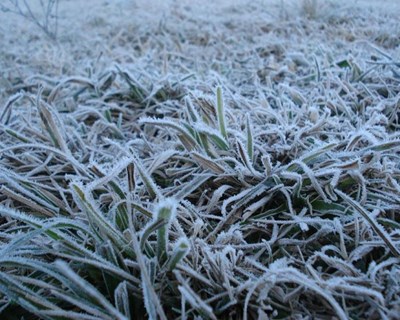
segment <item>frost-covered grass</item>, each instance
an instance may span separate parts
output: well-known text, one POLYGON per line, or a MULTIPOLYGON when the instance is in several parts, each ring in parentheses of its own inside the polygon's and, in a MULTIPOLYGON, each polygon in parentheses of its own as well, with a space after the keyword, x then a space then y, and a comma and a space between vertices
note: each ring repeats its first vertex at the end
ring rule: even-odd
MULTIPOLYGON (((2 98, 6 101, 0 110, 0 314, 7 319, 127 319, 136 318, 169 319, 333 319, 396 319, 400 313, 400 166, 400 136, 399 129, 400 65, 396 21, 391 15, 375 16, 364 9, 350 15, 338 7, 323 7, 312 16, 293 18, 293 7, 272 6, 268 12, 262 2, 215 7, 213 13, 177 4, 169 8, 169 15, 160 19, 143 15, 137 24, 119 29, 115 23, 94 29, 105 38, 101 41, 93 35, 76 44, 68 35, 59 39, 66 69, 49 68, 37 75, 39 65, 22 65, 24 77, 3 76, 2 98), (96 44, 104 49, 104 60, 90 60, 95 54, 84 49, 96 44)), ((11 50, 25 59, 21 48, 11 50)), ((46 47, 36 55, 48 53, 46 47)))

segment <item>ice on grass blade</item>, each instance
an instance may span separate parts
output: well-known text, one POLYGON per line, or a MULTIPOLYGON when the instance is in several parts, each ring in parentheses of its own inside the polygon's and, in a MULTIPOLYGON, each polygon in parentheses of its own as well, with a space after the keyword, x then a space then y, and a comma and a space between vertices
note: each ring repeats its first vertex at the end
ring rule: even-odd
POLYGON ((160 301, 151 281, 148 269, 148 261, 141 251, 140 246, 136 233, 133 230, 132 242, 133 248, 136 255, 136 259, 140 269, 141 273, 141 281, 143 293, 143 298, 146 310, 148 314, 149 319, 153 320, 157 320, 159 316, 160 320, 168 320, 163 309, 160 301))
POLYGON ((222 93, 222 88, 218 86, 216 94, 217 96, 216 110, 220 133, 225 138, 226 142, 228 138, 227 133, 226 126, 225 121, 226 123, 225 117, 225 113, 223 100, 222 93))
POLYGON ((249 158, 251 162, 253 161, 254 147, 252 122, 251 121, 249 114, 247 114, 246 117, 246 123, 247 141, 247 151, 249 158))
MULTIPOLYGON (((306 164, 308 164, 313 161, 317 160, 320 156, 321 158, 329 152, 336 147, 338 147, 338 143, 328 143, 330 144, 325 144, 320 147, 313 148, 311 151, 306 151, 300 158, 300 160, 306 164)), ((293 169, 294 165, 295 164, 290 164, 287 169, 289 171, 293 169)))
POLYGON ((158 219, 150 221, 150 223, 148 223, 142 232, 140 240, 140 247, 143 252, 144 248, 145 250, 146 242, 151 234, 156 231, 162 227, 167 225, 168 223, 169 222, 165 219, 159 218, 158 219))
POLYGON ((148 171, 143 165, 139 158, 135 157, 134 155, 133 160, 134 164, 151 198, 154 199, 158 197, 161 197, 161 193, 158 186, 156 185, 148 171))
POLYGON ((28 179, 15 173, 10 172, 0 167, 0 181, 3 180, 4 185, 0 188, 3 193, 12 198, 22 203, 37 212, 47 216, 53 216, 59 214, 60 208, 64 205, 49 192, 45 190, 46 186, 35 183, 31 183, 28 179))
POLYGON ((185 299, 193 308, 198 310, 203 313, 209 318, 213 320, 217 320, 212 308, 204 301, 202 299, 198 294, 196 294, 183 277, 179 271, 175 270, 174 273, 176 277, 181 285, 178 286, 178 290, 179 290, 181 294, 185 299))
POLYGON ((82 210, 84 212, 85 212, 94 232, 97 233, 100 239, 104 237, 104 236, 111 240, 120 250, 125 252, 128 254, 133 255, 132 250, 128 242, 124 237, 122 233, 113 226, 112 223, 105 218, 90 196, 79 183, 72 183, 71 188, 75 197, 76 201, 82 210))
POLYGON ((176 266, 188 253, 190 249, 190 244, 187 238, 181 238, 174 244, 174 249, 167 263, 167 270, 172 271, 176 266))
POLYGON ((117 184, 113 180, 117 178, 119 174, 127 168, 131 164, 133 159, 130 157, 123 157, 122 159, 115 163, 111 169, 108 169, 106 174, 101 171, 95 164, 91 165, 90 168, 99 178, 94 180, 86 186, 87 191, 92 191, 98 188, 108 184, 111 186, 121 199, 125 198, 125 194, 117 184))
POLYGON ((225 173, 225 169, 214 160, 203 154, 196 152, 192 152, 191 155, 201 167, 207 170, 211 170, 213 173, 218 174, 223 174, 225 173))
POLYGON ((92 267, 96 269, 101 270, 104 274, 108 274, 115 279, 120 279, 124 281, 128 281, 136 285, 138 285, 140 282, 136 277, 132 276, 129 272, 125 271, 119 267, 105 259, 97 253, 94 253, 83 247, 79 247, 79 244, 73 243, 71 241, 67 241, 65 235, 63 240, 71 246, 67 248, 61 247, 61 249, 55 252, 54 255, 60 258, 67 259, 89 267, 92 267), (67 249, 68 253, 65 253, 67 249))
POLYGON ((65 132, 62 122, 57 115, 56 111, 48 104, 42 100, 41 96, 42 92, 42 88, 38 94, 36 100, 36 105, 38 109, 40 117, 44 126, 50 137, 55 147, 60 149, 66 154, 70 153, 69 149, 68 149, 64 134, 65 132))
MULTIPOLYGON (((21 281, 15 277, 6 272, 0 271, 0 292, 3 294, 8 296, 11 300, 16 301, 23 299, 29 300, 32 302, 36 302, 37 307, 45 308, 60 309, 56 305, 46 299, 44 299, 28 285, 26 285, 21 281)), ((8 261, 2 261, 5 268, 8 261)))
POLYGON ((400 147, 400 140, 391 140, 393 141, 388 140, 390 141, 385 141, 377 143, 375 145, 368 147, 367 147, 362 151, 370 151, 368 150, 377 151, 398 150, 400 147))
POLYGON ((35 152, 42 151, 46 151, 51 152, 63 158, 67 163, 68 161, 68 165, 71 165, 78 174, 81 175, 81 174, 86 175, 88 174, 86 168, 78 161, 72 156, 68 153, 64 153, 59 149, 48 146, 44 144, 26 143, 23 144, 20 144, 7 147, 0 150, 0 153, 5 153, 10 151, 21 150, 25 149, 26 148, 32 148, 35 152))
POLYGON ((161 167, 164 163, 166 164, 170 163, 168 162, 174 159, 172 158, 177 155, 179 156, 180 155, 177 150, 171 149, 167 149, 167 150, 160 152, 148 168, 148 172, 151 174, 161 167))
POLYGON ((220 131, 217 130, 203 123, 195 123, 197 124, 193 124, 193 128, 200 136, 204 135, 202 136, 210 137, 210 138, 218 148, 225 151, 229 150, 229 146, 227 141, 226 138, 221 135, 220 131))
POLYGON ((255 177, 262 178, 260 177, 264 176, 255 171, 254 167, 253 166, 251 158, 250 158, 248 152, 247 154, 243 145, 239 140, 236 141, 237 152, 240 159, 243 164, 247 167, 251 174, 252 175, 255 177))
POLYGON ((295 164, 299 166, 310 180, 311 184, 321 197, 326 203, 331 203, 331 200, 328 198, 323 190, 321 183, 318 181, 313 170, 304 162, 299 160, 295 160, 288 166, 290 167, 295 164))
POLYGON ((347 314, 336 300, 331 292, 325 288, 325 286, 317 281, 303 274, 296 269, 290 266, 288 267, 283 267, 278 269, 272 270, 276 275, 276 283, 294 283, 304 287, 318 295, 326 300, 330 304, 332 308, 335 312, 337 317, 342 320, 347 320, 348 318, 347 314))
POLYGON ((369 299, 374 299, 377 304, 382 308, 384 306, 385 302, 383 295, 379 291, 363 286, 354 284, 349 281, 346 281, 346 277, 334 277, 329 280, 325 282, 327 287, 333 291, 338 291, 347 292, 356 295, 360 297, 364 297, 366 299, 371 298, 369 299))
POLYGON ((157 233, 157 256, 159 265, 163 265, 165 262, 168 256, 167 246, 168 242, 168 234, 170 225, 175 216, 176 212, 177 204, 176 200, 171 198, 167 198, 162 200, 161 200, 155 209, 155 213, 156 219, 166 222, 163 226, 159 227, 157 233))
POLYGON ((389 249, 396 258, 400 258, 400 252, 396 245, 392 240, 390 236, 386 231, 375 219, 372 215, 357 202, 343 192, 335 188, 335 192, 356 211, 362 216, 385 243, 389 249))
POLYGON ((29 138, 11 129, 2 125, 0 125, 0 130, 2 130, 9 135, 20 141, 24 143, 30 143, 31 141, 29 138))
POLYGON ((185 141, 187 141, 190 147, 190 151, 197 148, 198 144, 196 140, 184 126, 180 125, 180 124, 168 119, 163 119, 145 118, 141 118, 138 123, 152 125, 158 125, 156 126, 171 128, 179 132, 181 136, 185 138, 185 141))
MULTIPOLYGON (((75 306, 75 307, 81 309, 86 313, 80 312, 87 317, 92 317, 96 319, 100 318, 106 320, 114 320, 107 313, 102 310, 96 305, 91 302, 86 300, 85 297, 78 297, 73 294, 67 293, 62 290, 54 289, 50 291, 55 298, 75 306)), ((63 315, 71 317, 71 318, 75 319, 75 316, 78 320, 80 317, 73 313, 71 314, 67 314, 71 311, 57 310, 53 310, 47 311, 41 311, 41 316, 47 315, 50 316, 59 316, 63 315)))
POLYGON ((146 311, 147 309, 148 316, 150 320, 157 320, 157 314, 156 310, 152 304, 152 295, 150 291, 149 283, 145 282, 142 275, 142 283, 143 295, 146 311))
MULTIPOLYGON (((87 320, 101 320, 99 319, 105 320, 105 319, 98 316, 93 316, 80 312, 61 310, 47 310, 45 311, 36 311, 36 314, 40 315, 41 319, 50 320, 61 318, 62 319, 87 320)), ((25 308, 29 307, 28 303, 25 303, 25 308)), ((33 308, 32 304, 30 307, 33 308)), ((21 305, 24 305, 24 304, 21 303, 21 305)))
POLYGON ((7 100, 7 101, 2 109, 0 113, 0 123, 7 125, 10 119, 11 115, 12 108, 13 104, 19 100, 23 97, 23 94, 22 93, 18 93, 13 95, 7 100))
POLYGON ((131 315, 130 306, 130 300, 127 282, 123 280, 117 287, 114 292, 114 297, 116 308, 129 319, 132 319, 131 315))
POLYGON ((65 262, 59 260, 55 262, 55 264, 61 274, 65 277, 64 284, 65 285, 70 288, 74 287, 79 290, 82 294, 84 293, 89 299, 89 297, 95 301, 105 309, 109 314, 110 318, 114 319, 123 320, 127 320, 127 318, 112 305, 96 288, 72 270, 65 262))
POLYGON ((273 170, 273 166, 271 160, 271 158, 269 154, 266 154, 262 156, 261 161, 265 170, 266 177, 271 175, 273 170))
POLYGON ((177 193, 173 195, 175 199, 179 201, 192 194, 196 190, 200 188, 204 183, 212 177, 212 175, 210 174, 204 174, 202 175, 196 176, 187 183, 183 184, 181 188, 177 188, 177 193))
POLYGON ((35 203, 32 199, 27 198, 20 194, 4 186, 0 188, 0 192, 10 198, 22 203, 27 206, 35 212, 37 216, 39 214, 50 217, 54 216, 54 213, 48 210, 39 204, 35 203))
POLYGON ((40 228, 42 225, 42 219, 40 219, 33 215, 24 213, 14 209, 1 205, 0 206, 0 216, 5 217, 19 221, 26 223, 24 224, 32 225, 32 226, 40 228))
POLYGON ((95 89, 95 85, 92 80, 89 79, 85 77, 76 76, 72 76, 64 79, 57 84, 52 90, 49 95, 47 99, 48 103, 53 103, 57 95, 61 90, 62 88, 68 84, 77 84, 87 88, 89 88, 93 90, 95 89))
POLYGON ((190 98, 186 97, 185 102, 185 103, 189 117, 192 123, 193 122, 197 122, 200 118, 200 116, 197 111, 196 111, 192 101, 190 98))
POLYGON ((131 193, 132 192, 134 191, 136 187, 135 174, 135 167, 133 163, 130 163, 127 167, 126 169, 127 173, 128 185, 128 189, 131 193))

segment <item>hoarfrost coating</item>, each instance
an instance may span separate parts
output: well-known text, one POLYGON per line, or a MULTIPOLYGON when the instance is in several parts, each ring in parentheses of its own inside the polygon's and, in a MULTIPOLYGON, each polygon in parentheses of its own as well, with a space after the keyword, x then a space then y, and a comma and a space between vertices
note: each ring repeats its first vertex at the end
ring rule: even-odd
MULTIPOLYGON (((141 1, 95 1, 59 0, 58 15, 46 17, 57 22, 57 32, 49 35, 34 21, 0 11, 0 253, 0 314, 6 318, 130 319, 138 314, 146 318, 183 319, 206 317, 211 319, 300 318, 374 318, 399 319, 399 257, 400 139, 399 132, 400 32, 397 1, 359 1, 353 4, 337 1, 141 1)), ((33 14, 49 12, 36 1, 28 1, 33 14)))

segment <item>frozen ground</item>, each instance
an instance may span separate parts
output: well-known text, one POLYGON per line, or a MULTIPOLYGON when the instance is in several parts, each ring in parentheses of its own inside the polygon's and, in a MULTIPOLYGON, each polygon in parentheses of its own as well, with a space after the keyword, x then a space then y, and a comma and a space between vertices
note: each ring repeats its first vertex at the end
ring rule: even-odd
POLYGON ((209 64, 234 55, 239 55, 249 62, 244 66, 251 74, 265 62, 258 58, 257 50, 272 50, 272 46, 278 46, 287 54, 300 50, 315 53, 318 48, 333 50, 344 58, 352 50, 365 45, 364 40, 382 47, 395 56, 399 54, 399 23, 397 18, 400 4, 394 0, 375 1, 361 0, 353 3, 337 1, 319 1, 316 20, 309 22, 305 28, 300 28, 293 22, 304 17, 299 1, 258 0, 254 1, 218 1, 205 4, 201 1, 135 1, 131 0, 103 1, 90 0, 86 1, 66 0, 61 2, 59 12, 59 40, 57 44, 48 42, 45 36, 31 24, 16 16, 0 12, 1 23, 0 28, 0 66, 2 71, 0 77, 2 97, 4 100, 4 90, 11 92, 14 85, 26 78, 35 74, 58 76, 68 74, 82 74, 88 66, 105 68, 116 62, 127 65, 143 60, 155 62, 151 68, 156 68, 167 54, 186 56, 189 60, 182 59, 183 65, 193 69, 192 59, 198 60, 195 66, 207 71, 211 69, 209 64), (334 23, 321 28, 330 19, 337 19, 334 23), (187 36, 186 44, 180 37, 187 36), (218 51, 222 56, 216 57, 218 51))
POLYGON ((315 11, 302 7, 303 1, 243 1, 60 0, 58 39, 53 42, 24 20, 0 11, 0 319, 85 319, 91 320, 143 318, 176 319, 399 319, 400 309, 400 132, 400 5, 398 1, 319 1, 315 11))

